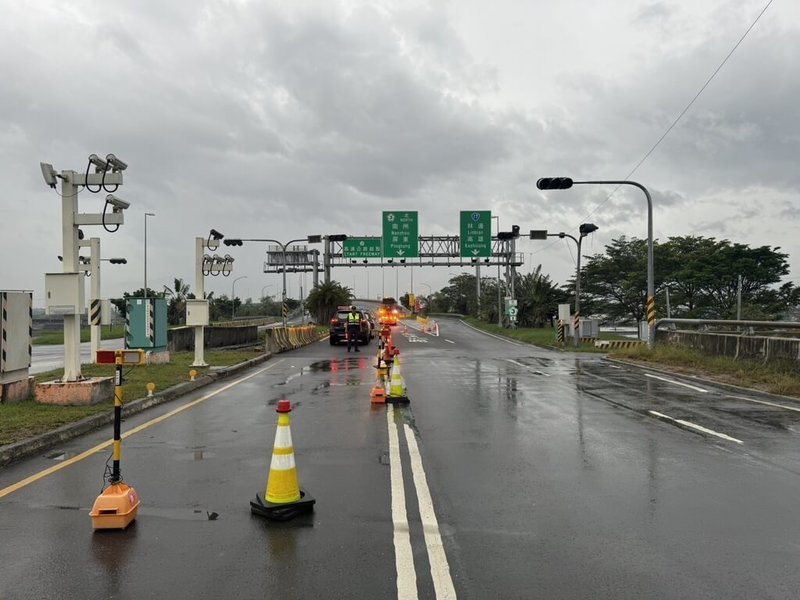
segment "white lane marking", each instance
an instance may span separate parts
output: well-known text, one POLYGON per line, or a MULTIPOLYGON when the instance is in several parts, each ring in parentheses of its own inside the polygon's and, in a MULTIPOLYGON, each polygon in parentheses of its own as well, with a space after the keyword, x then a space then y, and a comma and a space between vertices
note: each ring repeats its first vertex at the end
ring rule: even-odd
POLYGON ((535 374, 541 375, 546 377, 550 377, 550 374, 545 373, 541 371, 533 369, 529 366, 519 362, 512 359, 505 359, 509 362, 516 365, 526 369, 530 371, 535 374))
POLYGON ((645 373, 645 376, 660 380, 665 382, 686 387, 702 393, 708 393, 708 390, 684 383, 666 378, 661 377, 647 373, 645 373))
POLYGON ((451 340, 447 339, 443 340, 449 343, 454 344, 455 344, 455 342, 451 340))
POLYGON ((514 345, 519 346, 524 346, 528 344, 520 343, 512 340, 477 328, 462 320, 459 321, 459 322, 471 329, 477 332, 514 345))
POLYGON ((681 419, 677 419, 656 411, 650 410, 649 413, 657 417, 672 421, 687 427, 689 427, 707 434, 715 436, 726 440, 735 442, 741 444, 745 443, 743 441, 732 437, 722 433, 717 432, 696 424, 681 419))
POLYGON ((446 599, 455 599, 456 595, 441 537, 423 465, 413 430, 406 424, 404 429, 410 455, 413 478, 416 490, 429 560, 431 568, 431 572, 437 600, 446 599))
POLYGON ((792 407, 776 403, 749 398, 737 396, 728 396, 731 398, 747 401, 770 406, 776 407, 791 411, 800 412, 800 408, 792 407))
POLYGON ((387 410, 390 459, 391 500, 397 579, 396 585, 399 599, 418 599, 417 593, 416 576, 410 539, 410 535, 405 502, 405 494, 397 428, 394 422, 394 410, 387 410))

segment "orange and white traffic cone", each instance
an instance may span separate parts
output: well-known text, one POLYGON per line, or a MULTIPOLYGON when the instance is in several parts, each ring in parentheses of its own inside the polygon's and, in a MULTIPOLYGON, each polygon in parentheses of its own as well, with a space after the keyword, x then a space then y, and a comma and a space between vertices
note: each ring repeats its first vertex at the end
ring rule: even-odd
POLYGON ((255 500, 250 502, 251 513, 273 520, 285 521, 293 518, 301 513, 313 510, 315 499, 304 490, 299 487, 291 437, 289 414, 291 410, 290 402, 284 399, 279 401, 277 406, 278 420, 269 474, 264 499, 257 493, 255 500))
POLYGON ((386 402, 395 403, 404 403, 410 401, 408 397, 405 382, 401 374, 400 363, 400 359, 399 350, 395 354, 391 370, 391 375, 390 379, 389 392, 386 398, 386 402))

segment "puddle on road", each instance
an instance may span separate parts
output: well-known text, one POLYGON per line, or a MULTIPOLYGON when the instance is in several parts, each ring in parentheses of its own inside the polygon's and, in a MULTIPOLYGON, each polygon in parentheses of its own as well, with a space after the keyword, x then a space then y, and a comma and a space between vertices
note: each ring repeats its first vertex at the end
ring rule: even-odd
POLYGON ((63 461, 69 459, 78 455, 78 451, 56 451, 45 455, 45 458, 56 461, 63 461))

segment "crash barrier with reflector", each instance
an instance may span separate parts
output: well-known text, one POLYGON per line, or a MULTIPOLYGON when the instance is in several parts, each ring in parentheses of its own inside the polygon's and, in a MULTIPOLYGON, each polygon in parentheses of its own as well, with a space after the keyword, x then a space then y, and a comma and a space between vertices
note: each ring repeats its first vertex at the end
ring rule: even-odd
POLYGON ((317 341, 323 337, 324 333, 318 332, 316 326, 310 324, 309 326, 293 327, 277 327, 267 329, 265 333, 265 344, 267 352, 277 353, 299 348, 317 341))

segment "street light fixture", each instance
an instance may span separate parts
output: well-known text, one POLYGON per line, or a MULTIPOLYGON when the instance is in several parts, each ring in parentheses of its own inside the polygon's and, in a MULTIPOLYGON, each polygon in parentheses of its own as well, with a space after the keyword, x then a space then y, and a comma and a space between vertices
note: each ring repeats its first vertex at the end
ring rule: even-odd
POLYGON ((235 286, 236 282, 242 279, 247 278, 246 274, 245 276, 241 276, 236 278, 232 281, 232 294, 231 298, 232 306, 232 322, 235 317, 235 286))
POLYGON ((652 349, 655 341, 655 313, 653 249, 653 210, 651 197, 647 189, 642 185, 636 182, 628 180, 603 180, 575 181, 568 177, 559 177, 555 178, 540 178, 537 182, 537 188, 541 190, 562 189, 568 189, 577 184, 596 184, 629 185, 639 188, 645 194, 648 210, 648 234, 647 257, 647 291, 646 314, 648 325, 648 348, 652 349))
POLYGON ((155 213, 145 212, 144 215, 144 297, 147 298, 148 297, 147 284, 147 216, 155 216, 155 213))

